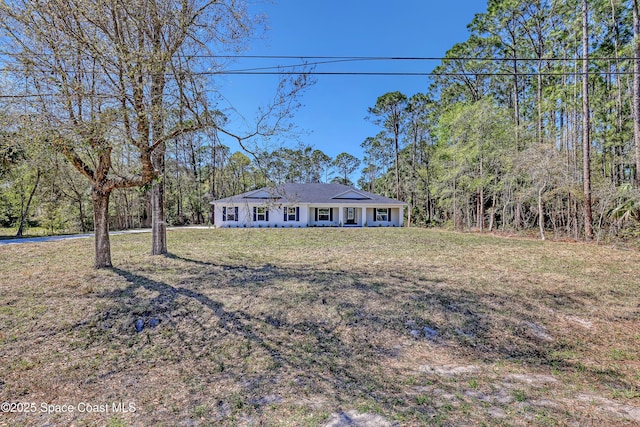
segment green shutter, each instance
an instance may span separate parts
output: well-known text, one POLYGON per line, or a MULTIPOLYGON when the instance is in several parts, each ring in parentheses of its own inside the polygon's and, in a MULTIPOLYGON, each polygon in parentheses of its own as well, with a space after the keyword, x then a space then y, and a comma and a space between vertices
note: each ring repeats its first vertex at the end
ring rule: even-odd
POLYGON ((299 207, 296 207, 296 221, 299 221, 299 211, 300 213, 299 207))
POLYGON ((224 207, 223 208, 223 216, 222 220, 225 221, 226 221, 226 209, 228 208, 224 207))

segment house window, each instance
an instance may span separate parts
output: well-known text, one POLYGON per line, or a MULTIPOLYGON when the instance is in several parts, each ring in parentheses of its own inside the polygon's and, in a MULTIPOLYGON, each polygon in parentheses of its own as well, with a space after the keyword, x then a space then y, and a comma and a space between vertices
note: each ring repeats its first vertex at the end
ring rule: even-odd
POLYGON ((296 208, 294 207, 287 207, 286 210, 286 216, 287 216, 286 220, 291 221, 296 221, 298 220, 296 214, 296 208))
POLYGON ((268 221, 268 209, 264 207, 256 207, 254 211, 254 221, 268 221))
POLYGON ((227 207, 223 207, 223 221, 238 221, 238 207, 229 206, 227 207))
POLYGON ((388 222, 390 219, 390 209, 386 208, 376 208, 376 221, 379 222, 388 222))
POLYGON ((318 208, 318 221, 330 221, 330 208, 318 208))

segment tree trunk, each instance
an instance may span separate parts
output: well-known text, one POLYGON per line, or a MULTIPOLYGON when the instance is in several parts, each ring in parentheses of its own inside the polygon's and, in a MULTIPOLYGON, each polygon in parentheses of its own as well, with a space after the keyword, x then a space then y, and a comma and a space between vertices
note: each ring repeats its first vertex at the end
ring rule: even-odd
POLYGON ((166 238, 166 227, 164 207, 164 182, 163 175, 159 173, 159 181, 154 184, 150 192, 151 194, 152 216, 152 255, 160 255, 168 253, 166 238))
POLYGON ((515 143, 516 151, 520 151, 520 138, 519 134, 520 130, 520 111, 519 98, 518 75, 518 71, 516 55, 517 56, 515 49, 514 50, 513 66, 514 78, 513 84, 514 96, 514 108, 515 130, 515 143))
POLYGON ((483 188, 477 189, 477 198, 476 221, 476 226, 480 232, 484 231, 484 192, 483 188))
POLYGON ((41 175, 41 172, 39 168, 37 168, 36 182, 35 182, 33 187, 30 193, 25 207, 21 212, 21 216, 19 226, 15 237, 23 237, 24 225, 28 218, 28 214, 33 197, 38 187, 41 175))
POLYGON ((457 207, 456 186, 456 182, 457 176, 453 181, 453 218, 454 230, 457 230, 457 207))
POLYGON ((158 179, 153 185, 150 191, 152 218, 152 246, 151 255, 162 255, 167 253, 166 226, 164 204, 164 181, 165 165, 164 156, 165 150, 161 146, 154 156, 153 163, 158 179))
MULTIPOLYGON (((164 193, 165 161, 166 144, 162 142, 155 149, 151 158, 157 179, 153 185, 151 191, 152 221, 152 255, 162 255, 167 253, 166 231, 164 193)), ((151 123, 151 131, 152 141, 159 140, 164 134, 164 118, 162 113, 165 108, 163 102, 164 98, 165 76, 164 72, 168 63, 158 63, 151 74, 151 109, 153 113, 151 123)), ((153 25, 152 45, 158 54, 162 51, 162 44, 160 23, 156 21, 153 25)), ((178 199, 179 204, 181 200, 181 194, 178 199)))
MULTIPOLYGON (((624 167, 622 159, 622 148, 624 141, 622 136, 624 132, 624 121, 622 87, 621 75, 619 73, 621 69, 619 62, 619 50, 618 41, 620 37, 617 20, 614 0, 611 0, 612 14, 612 18, 614 29, 615 72, 616 81, 616 115, 617 119, 616 124, 616 129, 618 137, 617 143, 613 149, 613 167, 614 185, 619 186, 623 178, 623 171, 624 167)), ((634 141, 637 141, 635 134, 640 135, 640 122, 634 117, 634 141)), ((640 69, 640 63, 637 59, 634 63, 634 71, 636 61, 640 69)), ((637 89, 634 84, 634 101, 637 89)), ((640 158, 636 151, 636 163, 640 158)), ((637 100, 640 102, 640 95, 637 100)), ((640 51, 636 51, 637 55, 640 51)))
POLYGON ((543 136, 543 128, 542 105, 542 58, 541 60, 542 51, 541 51, 538 58, 538 62, 537 85, 538 83, 537 92, 537 119, 538 123, 537 132, 538 142, 541 147, 544 139, 543 136))
POLYGON ((514 217, 514 226, 516 230, 520 230, 522 226, 522 212, 523 208, 521 200, 519 196, 516 196, 515 208, 514 217))
POLYGON ((399 165, 399 125, 396 124, 395 132, 394 136, 395 150, 395 168, 396 188, 396 199, 400 201, 400 188, 399 165))
MULTIPOLYGON (((417 205, 416 201, 417 197, 417 164, 416 166, 417 158, 417 148, 418 130, 416 126, 412 140, 412 175, 410 204, 409 211, 409 215, 415 209, 417 205)), ((408 217, 409 227, 411 224, 411 216, 408 217)))
MULTIPOLYGON (((484 231, 484 188, 480 187, 478 190, 478 195, 477 200, 478 198, 477 213, 477 226, 480 231, 484 231)), ((481 156, 479 163, 479 172, 480 178, 483 178, 483 160, 481 156)))
POLYGON ((544 192, 545 186, 546 188, 546 183, 544 183, 538 190, 538 196, 537 200, 538 208, 538 222, 541 239, 541 240, 545 240, 544 225, 544 213, 543 209, 542 196, 544 192))
POLYGON ((497 205, 497 194, 494 192, 492 196, 492 204, 489 221, 489 232, 493 231, 494 226, 495 222, 495 213, 497 205))
POLYGON ((593 237, 592 218, 591 172, 590 162, 591 158, 590 153, 591 149, 590 138, 590 121, 589 102, 588 65, 588 11, 587 0, 582 0, 583 16, 583 115, 583 181, 584 203, 584 222, 585 238, 590 241, 593 237))
POLYGON ((112 267, 110 248, 109 229, 109 201, 111 192, 107 192, 94 188, 92 190, 92 196, 94 216, 95 250, 95 260, 94 265, 95 269, 112 267))
POLYGON ((634 137, 635 147, 635 163, 636 167, 635 176, 635 184, 640 187, 640 17, 638 0, 633 0, 632 8, 633 10, 633 20, 634 42, 633 41, 634 50, 633 98, 634 137))

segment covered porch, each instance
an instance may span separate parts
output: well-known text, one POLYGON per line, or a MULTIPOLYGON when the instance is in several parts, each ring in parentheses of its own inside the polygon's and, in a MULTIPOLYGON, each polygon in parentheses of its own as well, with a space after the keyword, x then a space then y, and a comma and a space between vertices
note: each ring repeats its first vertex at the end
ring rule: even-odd
POLYGON ((309 226, 365 227, 401 227, 403 223, 404 210, 403 207, 385 207, 363 206, 309 206, 309 226))

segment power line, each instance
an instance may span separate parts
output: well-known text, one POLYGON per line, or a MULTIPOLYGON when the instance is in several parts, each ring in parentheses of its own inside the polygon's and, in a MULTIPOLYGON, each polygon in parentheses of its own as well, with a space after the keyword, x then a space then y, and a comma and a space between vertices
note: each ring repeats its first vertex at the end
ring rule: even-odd
POLYGON ((196 58, 216 58, 239 59, 283 59, 316 60, 356 61, 441 61, 450 60, 473 61, 556 61, 570 61, 597 60, 622 61, 640 59, 635 57, 612 57, 608 56, 604 57, 593 56, 591 55, 586 58, 580 57, 544 57, 540 58, 536 57, 496 57, 458 56, 454 57, 404 56, 313 56, 303 55, 299 56, 291 55, 209 55, 204 54, 189 56, 196 58))
MULTIPOLYGON (((323 75, 328 76, 332 75, 341 76, 411 76, 434 77, 443 76, 452 77, 479 77, 506 76, 510 77, 517 76, 530 77, 539 76, 572 76, 583 75, 582 71, 576 72, 542 72, 540 73, 532 72, 523 73, 487 72, 423 72, 347 72, 337 71, 333 72, 329 71, 325 72, 321 71, 297 72, 293 71, 257 71, 229 70, 227 71, 198 73, 198 75, 299 75, 303 74, 312 75, 323 75)), ((633 75, 634 71, 602 72, 598 73, 590 70, 589 75, 633 75)))
MULTIPOLYGON (((363 61, 477 61, 540 61, 581 61, 586 60, 626 61, 640 59, 640 58, 626 56, 622 57, 616 57, 608 56, 602 57, 590 55, 586 58, 582 57, 502 57, 495 56, 491 57, 467 56, 444 57, 442 56, 324 56, 302 55, 253 55, 223 54, 219 55, 215 54, 183 54, 182 57, 187 58, 212 59, 262 59, 303 60, 328 61, 325 63, 336 62, 363 61)), ((21 56, 23 53, 17 52, 0 51, 0 56, 21 56)), ((29 56, 35 56, 46 57, 55 56, 51 53, 30 53, 29 56)), ((66 55, 56 55, 57 58, 64 58, 66 55)), ((69 58, 77 59, 77 56, 68 55, 69 58)), ((88 60, 93 58, 90 54, 85 58, 88 60)), ((144 59, 144 55, 140 57, 144 59)))
MULTIPOLYGON (((286 69, 312 67, 330 64, 353 62, 378 61, 440 61, 485 62, 498 61, 502 62, 553 61, 583 61, 584 58, 571 57, 545 58, 530 58, 524 57, 514 58, 492 57, 425 57, 415 56, 409 57, 387 56, 323 56, 269 55, 195 55, 190 57, 209 58, 249 59, 308 60, 316 61, 291 64, 285 64, 226 70, 198 71, 189 73, 195 76, 234 75, 297 75, 302 74, 324 76, 415 76, 423 77, 444 76, 539 76, 568 76, 579 75, 580 72, 557 71, 527 72, 518 71, 517 73, 500 71, 492 72, 473 72, 469 71, 447 72, 420 71, 414 72, 398 71, 318 71, 311 69, 304 71, 288 71, 286 69)), ((633 57, 589 57, 589 61, 628 61, 637 59, 633 57)), ((0 71, 23 73, 27 71, 19 66, 10 66, 6 64, 0 71)), ((601 71, 595 74, 620 75, 631 75, 633 71, 601 71)), ((86 74, 107 74, 103 71, 92 70, 81 70, 86 74)), ((0 51, 0 55, 19 55, 6 52, 0 51)), ((50 56, 50 54, 42 53, 35 56, 50 56)), ((76 71, 59 70, 71 74, 76 71)))
MULTIPOLYGON (((421 71, 414 72, 402 71, 317 71, 313 69, 305 71, 291 71, 286 69, 291 68, 349 62, 372 61, 429 61, 433 60, 450 61, 538 61, 538 58, 459 57, 406 57, 384 56, 312 56, 280 55, 200 55, 201 58, 265 59, 315 59, 315 62, 307 62, 299 64, 212 71, 199 71, 188 73, 194 76, 221 76, 225 75, 266 76, 308 75, 315 76, 386 76, 409 77, 462 77, 466 78, 489 77, 532 77, 536 76, 555 77, 574 77, 582 75, 582 71, 573 71, 511 72, 497 71, 493 72, 483 71, 476 72, 470 71, 447 72, 421 71)), ((59 97, 63 94, 49 93, 39 93, 33 94, 25 93, 8 95, 0 94, 0 98, 7 99, 25 99, 39 97, 59 97)), ((590 71, 595 75, 633 75, 634 71, 601 71, 590 71)), ((0 71, 23 73, 26 71, 18 67, 5 66, 0 67, 0 71)), ((543 58, 542 61, 580 61, 584 58, 543 58)), ((606 57, 604 58, 588 58, 592 60, 611 60, 622 61, 636 59, 632 57, 624 57, 618 58, 606 57)), ((83 94, 83 96, 90 97, 117 98, 112 94, 97 94, 83 94)), ((85 74, 108 74, 104 71, 88 70, 81 70, 85 74)), ((0 55, 6 55, 11 53, 0 51, 0 55)), ((61 70, 70 74, 75 73, 61 70)), ((49 54, 40 54, 45 57, 49 54)))
MULTIPOLYGON (((287 71, 280 72, 256 71, 223 71, 219 72, 211 72, 201 73, 198 75, 289 75, 298 75, 303 74, 325 76, 389 76, 412 77, 464 77, 468 78, 483 77, 535 77, 539 75, 547 77, 558 77, 567 76, 572 77, 581 76, 583 72, 567 72, 551 73, 547 72, 539 73, 471 73, 444 73, 422 72, 318 72, 314 71, 306 73, 287 71)), ((0 99, 25 99, 43 97, 62 97, 67 95, 53 93, 37 93, 33 94, 0 94, 0 99)), ((94 98, 99 97, 107 99, 121 99, 122 95, 92 93, 83 93, 82 96, 86 98, 94 98)), ((634 75, 633 71, 627 72, 606 72, 598 73, 590 72, 591 75, 634 75)))
MULTIPOLYGON (((532 58, 526 57, 486 57, 464 56, 456 57, 404 56, 323 56, 301 55, 224 55, 200 54, 198 55, 182 55, 186 58, 216 59, 220 58, 235 59, 245 59, 294 60, 304 61, 296 64, 283 64, 226 70, 192 72, 191 75, 294 75, 298 74, 334 76, 424 76, 428 77, 436 75, 447 76, 507 76, 511 75, 526 76, 566 76, 580 74, 573 72, 554 72, 550 71, 542 72, 484 72, 478 73, 461 71, 440 73, 428 72, 411 72, 399 71, 395 72, 361 71, 324 71, 308 70, 304 72, 296 71, 286 71, 286 69, 312 67, 330 64, 353 62, 360 62, 381 61, 385 62, 404 61, 433 61, 450 62, 454 61, 469 62, 527 62, 532 61, 559 62, 582 62, 586 58, 574 57, 532 58)), ((604 61, 624 62, 639 59, 634 57, 589 57, 588 60, 593 62, 604 61)), ((15 66, 0 67, 0 70, 24 73, 25 70, 15 66)), ((629 75, 632 71, 609 71, 600 73, 611 75, 629 75)), ((19 56, 19 53, 0 51, 0 56, 19 56)), ((83 70, 82 73, 106 73, 103 71, 91 71, 83 70)), ((43 57, 53 56, 49 53, 32 54, 43 57)), ((70 74, 74 72, 62 70, 70 74)), ((91 59, 90 55, 85 59, 91 59)))
MULTIPOLYGON (((238 75, 320 75, 329 76, 333 75, 340 76, 411 76, 434 77, 441 76, 482 77, 519 76, 528 77, 541 75, 550 77, 557 76, 573 76, 582 75, 583 71, 562 71, 522 72, 480 71, 476 72, 472 71, 446 72, 426 71, 422 72, 392 71, 318 71, 314 70, 300 71, 290 71, 279 69, 283 67, 266 67, 263 68, 210 71, 196 71, 184 73, 193 76, 238 75)), ((588 74, 601 75, 633 75, 635 71, 631 70, 628 71, 592 70, 588 74)), ((0 67, 0 71, 21 73, 26 71, 18 68, 4 67, 0 67)), ((82 74, 104 75, 107 72, 92 70, 90 71, 82 70, 82 74)), ((71 72, 67 70, 59 70, 68 74, 74 74, 75 71, 71 72)), ((166 73, 167 77, 171 76, 171 73, 166 73)))

